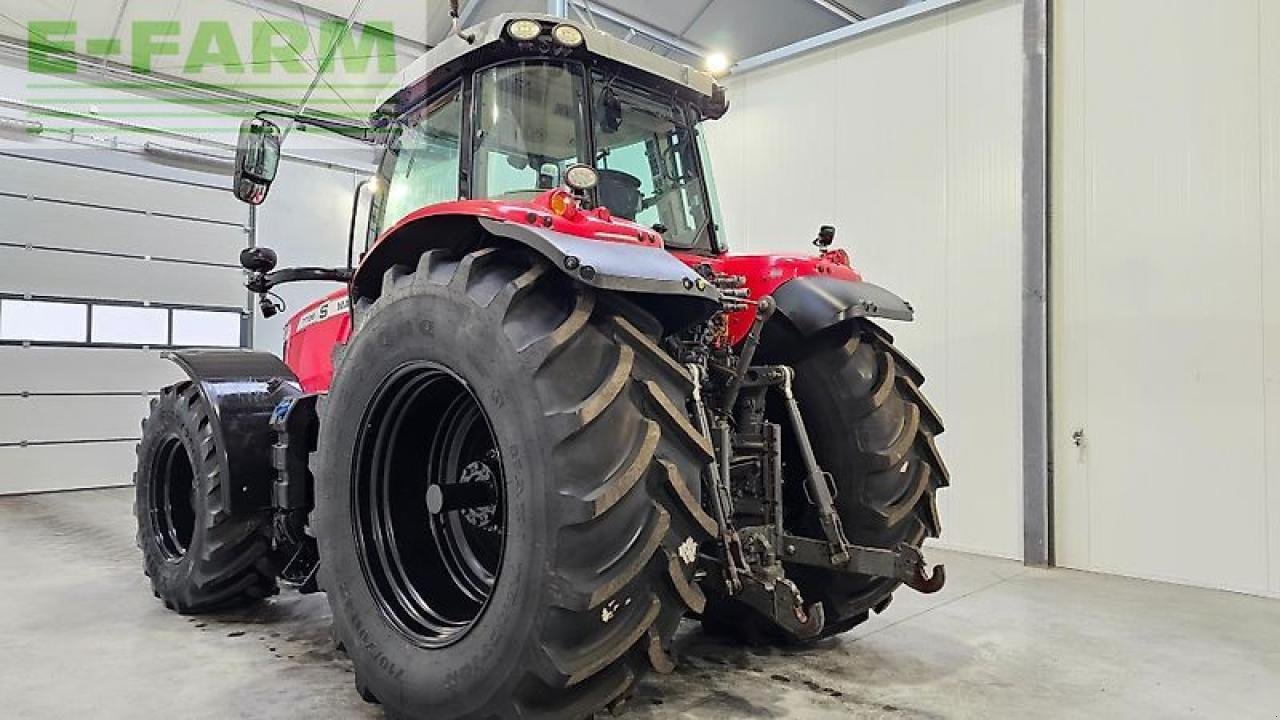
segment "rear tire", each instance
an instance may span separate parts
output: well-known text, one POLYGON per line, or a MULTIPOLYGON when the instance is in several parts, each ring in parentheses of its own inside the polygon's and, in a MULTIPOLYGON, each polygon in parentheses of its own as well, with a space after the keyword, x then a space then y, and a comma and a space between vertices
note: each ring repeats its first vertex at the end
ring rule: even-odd
MULTIPOLYGON (((892 336, 868 320, 855 320, 806 339, 784 322, 775 322, 763 346, 767 362, 787 364, 795 369, 794 389, 820 467, 833 475, 837 490, 835 501, 848 540, 856 545, 891 549, 902 543, 918 546, 928 537, 939 537, 940 525, 935 503, 935 491, 949 485, 949 475, 933 440, 944 430, 940 417, 919 391, 925 377, 893 344, 892 336)), ((821 638, 844 633, 887 607, 900 583, 892 579, 847 574, 809 566, 786 564, 787 576, 796 582, 806 602, 823 602, 826 622, 821 638)), ((732 601, 717 603, 708 616, 721 615, 703 625, 716 635, 736 635, 752 642, 781 639, 779 632, 750 610, 732 601)), ((803 469, 794 462, 788 464, 785 480, 786 525, 791 532, 810 537, 823 537, 815 509, 803 491, 803 469)), ((784 457, 796 457, 794 434, 776 397, 770 397, 769 416, 784 426, 784 457)))
POLYGON ((144 556, 144 568, 156 596, 171 609, 184 614, 199 614, 249 605, 278 592, 272 558, 271 513, 263 511, 233 515, 226 510, 223 484, 230 478, 213 432, 211 419, 196 388, 188 381, 163 389, 159 398, 153 399, 137 451, 139 465, 135 474, 135 514, 138 526, 137 543, 144 556))
POLYGON ((673 670, 669 640, 686 611, 702 611, 705 601, 692 576, 697 547, 715 527, 699 506, 699 468, 711 451, 684 415, 691 380, 642 330, 648 319, 611 309, 594 291, 574 284, 540 259, 517 250, 484 249, 463 256, 432 250, 413 269, 398 265, 386 273, 380 298, 357 300, 357 329, 349 345, 338 350, 334 384, 322 412, 314 524, 321 552, 321 580, 333 611, 336 634, 354 662, 361 696, 382 704, 390 716, 415 718, 512 717, 583 718, 625 699, 648 669, 673 670), (454 482, 460 466, 470 484, 483 477, 496 483, 491 505, 469 519, 457 511, 431 512, 425 497, 454 482), (465 543, 434 527, 463 527, 463 520, 500 528, 501 546, 465 543), (437 452, 433 437, 461 436, 459 455, 437 452))

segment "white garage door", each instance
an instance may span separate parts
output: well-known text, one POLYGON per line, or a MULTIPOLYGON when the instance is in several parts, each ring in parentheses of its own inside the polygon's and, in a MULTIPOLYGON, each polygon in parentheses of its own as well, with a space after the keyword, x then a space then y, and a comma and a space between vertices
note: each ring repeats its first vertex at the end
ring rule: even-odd
POLYGON ((1119 3, 1066 0, 1058 4, 1059 133, 1055 251, 1055 471, 1058 560, 1063 565, 1256 593, 1280 595, 1280 11, 1274 3, 1222 2, 1203 13, 1195 3, 1140 0, 1119 3))
POLYGON ((166 349, 187 346, 243 346, 247 340, 246 292, 236 258, 247 242, 248 210, 229 193, 227 178, 168 169, 131 153, 79 148, 60 141, 5 143, 0 150, 0 379, 0 494, 125 484, 130 483, 140 420, 147 410, 149 394, 180 376, 161 356, 166 349))

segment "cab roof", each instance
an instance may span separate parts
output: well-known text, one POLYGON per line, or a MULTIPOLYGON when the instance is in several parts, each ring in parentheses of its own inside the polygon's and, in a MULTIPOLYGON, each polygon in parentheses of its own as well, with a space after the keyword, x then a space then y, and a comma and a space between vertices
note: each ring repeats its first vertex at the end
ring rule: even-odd
POLYGON ((535 13, 506 13, 466 29, 463 33, 470 41, 454 33, 401 71, 377 97, 378 115, 396 116, 438 88, 477 68, 506 58, 539 57, 540 53, 509 38, 505 30, 515 20, 533 20, 541 23, 547 31, 558 25, 571 25, 583 34, 584 46, 572 52, 542 53, 546 57, 581 57, 584 47, 587 54, 636 71, 652 80, 684 89, 700 100, 704 116, 714 119, 722 116, 727 109, 724 90, 710 74, 650 52, 599 30, 555 16, 535 13))

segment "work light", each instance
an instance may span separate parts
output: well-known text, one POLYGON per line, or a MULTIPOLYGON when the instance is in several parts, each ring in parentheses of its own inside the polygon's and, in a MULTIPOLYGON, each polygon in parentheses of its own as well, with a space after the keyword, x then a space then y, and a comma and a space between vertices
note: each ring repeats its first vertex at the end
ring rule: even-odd
POLYGON ((587 165, 579 164, 568 168, 565 174, 565 182, 571 188, 578 191, 584 191, 589 190, 597 186, 599 177, 595 169, 587 165))
POLYGON ((553 30, 552 34, 556 42, 563 46, 573 48, 583 45, 584 37, 581 31, 572 25, 563 24, 556 26, 553 30))
POLYGON ((518 41, 525 42, 531 41, 537 39, 542 33, 542 25, 536 21, 527 19, 522 19, 513 21, 508 25, 507 32, 510 37, 518 41))

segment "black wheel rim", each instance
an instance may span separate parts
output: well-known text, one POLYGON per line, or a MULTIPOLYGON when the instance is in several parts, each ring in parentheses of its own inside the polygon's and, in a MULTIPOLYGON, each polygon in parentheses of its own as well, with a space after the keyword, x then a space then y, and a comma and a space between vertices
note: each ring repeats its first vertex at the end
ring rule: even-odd
POLYGON ((423 647, 438 648, 457 642, 480 620, 497 584, 506 540, 505 486, 498 446, 488 417, 471 389, 457 374, 435 363, 416 363, 400 367, 385 380, 373 396, 357 439, 352 491, 354 529, 367 582, 384 616, 409 640, 423 647))
POLYGON ((169 560, 177 561, 185 557, 194 532, 195 522, 194 473, 192 464, 180 437, 170 436, 162 441, 151 465, 150 503, 149 512, 151 516, 154 542, 169 560))

